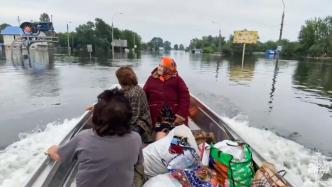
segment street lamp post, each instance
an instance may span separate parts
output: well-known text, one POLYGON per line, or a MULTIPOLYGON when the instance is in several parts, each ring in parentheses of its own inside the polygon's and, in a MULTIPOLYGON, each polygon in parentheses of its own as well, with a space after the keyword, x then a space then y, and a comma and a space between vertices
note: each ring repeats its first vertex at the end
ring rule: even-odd
POLYGON ((220 27, 218 23, 214 21, 212 21, 212 23, 218 25, 219 29, 219 34, 218 41, 219 39, 218 44, 218 49, 220 53, 220 56, 222 56, 222 52, 221 43, 222 43, 221 38, 221 31, 220 27))
POLYGON ((112 30, 111 35, 112 41, 111 46, 112 44, 112 60, 114 60, 114 43, 115 45, 114 40, 114 33, 113 35, 114 30, 114 26, 113 21, 114 23, 114 17, 118 14, 124 14, 121 12, 117 12, 113 14, 112 19, 112 23, 111 28, 112 30))
POLYGON ((71 56, 71 50, 70 46, 69 33, 69 23, 72 23, 70 22, 68 23, 67 24, 67 41, 68 55, 71 56))

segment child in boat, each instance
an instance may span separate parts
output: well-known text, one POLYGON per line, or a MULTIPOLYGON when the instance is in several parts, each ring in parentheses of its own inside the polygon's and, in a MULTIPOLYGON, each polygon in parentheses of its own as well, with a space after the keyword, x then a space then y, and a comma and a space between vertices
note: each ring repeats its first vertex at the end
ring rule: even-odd
POLYGON ((146 82, 144 86, 144 90, 146 94, 148 100, 153 127, 156 123, 158 121, 158 117, 163 106, 168 105, 171 109, 175 115, 174 125, 178 125, 183 124, 188 124, 188 120, 190 97, 189 92, 187 87, 185 83, 178 73, 176 68, 176 64, 173 58, 167 57, 162 57, 159 66, 153 70, 150 76, 146 82))
POLYGON ((84 130, 67 143, 59 147, 55 146, 50 147, 47 152, 53 160, 64 160, 77 158, 78 162, 78 170, 76 180, 77 187, 89 187, 93 186, 104 187, 116 187, 121 186, 126 187, 130 187, 134 186, 134 166, 143 164, 142 149, 142 142, 140 136, 135 132, 131 131, 130 123, 131 115, 131 107, 129 102, 122 92, 116 88, 111 90, 106 90, 98 96, 98 102, 94 107, 92 120, 93 124, 93 128, 84 130))
POLYGON ((133 127, 133 130, 139 133, 141 136, 143 143, 148 144, 154 141, 152 134, 153 130, 152 129, 152 125, 150 113, 146 96, 144 91, 138 84, 136 75, 132 68, 126 66, 124 67, 120 67, 116 72, 116 76, 121 87, 129 101, 132 109, 132 117, 130 121, 133 127))

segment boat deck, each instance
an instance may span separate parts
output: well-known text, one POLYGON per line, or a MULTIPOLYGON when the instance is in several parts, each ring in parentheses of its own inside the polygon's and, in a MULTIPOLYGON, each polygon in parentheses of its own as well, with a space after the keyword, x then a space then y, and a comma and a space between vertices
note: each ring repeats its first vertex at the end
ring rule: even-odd
MULTIPOLYGON (((231 140, 237 140, 245 142, 228 124, 224 122, 220 116, 194 96, 192 94, 190 98, 189 119, 189 127, 193 130, 197 130, 201 129, 207 132, 213 132, 215 136, 215 140, 218 142, 226 139, 231 140)), ((70 187, 76 187, 75 180, 77 170, 77 162, 70 160, 65 160, 62 162, 55 162, 47 158, 41 164, 34 174, 25 186, 28 187, 57 187, 61 186, 70 187)), ((91 112, 86 112, 82 117, 80 121, 68 134, 62 141, 61 144, 68 142, 71 138, 75 136, 83 129, 91 127, 88 122, 91 116, 91 112)), ((252 154, 256 170, 264 161, 264 158, 254 149, 252 147, 252 154)), ((282 177, 277 174, 278 177, 282 178, 282 177)))

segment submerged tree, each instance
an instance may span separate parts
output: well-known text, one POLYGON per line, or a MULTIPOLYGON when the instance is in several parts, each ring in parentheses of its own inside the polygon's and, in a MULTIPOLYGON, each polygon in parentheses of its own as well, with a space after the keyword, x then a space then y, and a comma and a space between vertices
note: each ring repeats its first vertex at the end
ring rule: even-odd
POLYGON ((171 50, 171 42, 167 41, 166 40, 163 44, 164 49, 167 51, 171 50))
MULTIPOLYGON (((76 32, 69 33, 70 46, 75 49, 81 49, 86 50, 87 44, 92 44, 93 48, 93 52, 103 54, 107 54, 110 52, 112 39, 112 29, 110 25, 100 18, 96 18, 94 22, 90 21, 84 24, 79 25, 76 29, 76 32)), ((121 31, 121 30, 117 28, 113 28, 114 39, 120 39, 127 40, 128 48, 132 49, 136 46, 136 50, 140 50, 141 44, 141 37, 135 32, 128 30, 121 31)), ((67 47, 68 33, 58 33, 59 41, 59 45, 63 47, 67 47)))
POLYGON ((50 22, 50 18, 48 14, 46 13, 42 13, 40 16, 39 20, 41 21, 39 22, 46 23, 50 22))
POLYGON ((332 17, 328 15, 325 19, 317 18, 312 19, 305 22, 305 25, 303 25, 299 34, 299 40, 301 47, 302 53, 304 54, 308 54, 311 56, 332 56, 332 17))

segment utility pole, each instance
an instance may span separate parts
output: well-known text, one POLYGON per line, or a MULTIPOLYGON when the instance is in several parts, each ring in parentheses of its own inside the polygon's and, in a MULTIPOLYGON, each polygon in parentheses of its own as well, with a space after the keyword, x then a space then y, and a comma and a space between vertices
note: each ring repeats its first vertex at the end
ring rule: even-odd
POLYGON ((112 39, 112 43, 111 41, 112 49, 112 60, 114 60, 114 42, 115 44, 114 40, 113 29, 114 31, 113 20, 112 18, 112 27, 111 25, 112 29, 111 35, 112 39))
POLYGON ((69 25, 67 22, 67 45, 68 51, 68 55, 71 56, 70 42, 69 39, 69 25))
POLYGON ((222 44, 221 37, 221 31, 219 23, 215 22, 216 21, 211 21, 211 23, 216 24, 219 28, 219 34, 218 41, 219 39, 218 44, 218 49, 220 54, 220 58, 222 55, 222 49, 221 44, 222 46, 221 42, 222 44))
MULTIPOLYGON (((279 46, 281 43, 282 35, 284 22, 285 10, 285 5, 284 0, 282 0, 283 6, 283 11, 281 21, 280 31, 279 36, 279 40, 278 40, 279 42, 279 46)), ((281 48, 278 46, 276 50, 277 55, 276 62, 276 66, 278 66, 279 55, 281 48)))
POLYGON ((112 30, 111 34, 112 40, 111 44, 112 46, 112 60, 114 60, 114 44, 115 46, 113 31, 114 33, 114 27, 113 23, 114 21, 114 17, 118 14, 124 14, 121 12, 117 12, 113 14, 112 19, 112 25, 111 26, 112 30))
POLYGON ((135 33, 133 33, 133 45, 134 51, 136 49, 135 38, 135 33))
POLYGON ((221 42, 222 44, 221 39, 221 29, 219 29, 219 46, 220 58, 222 55, 222 53, 221 42))
POLYGON ((281 41, 282 37, 283 27, 284 23, 285 9, 285 5, 284 0, 282 0, 283 6, 283 11, 282 15, 281 24, 279 38, 279 43, 281 41))

